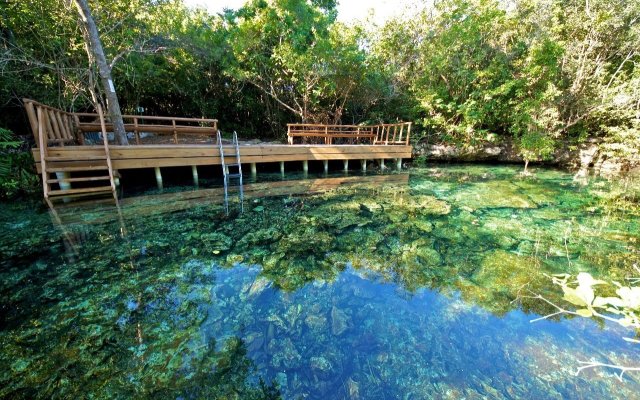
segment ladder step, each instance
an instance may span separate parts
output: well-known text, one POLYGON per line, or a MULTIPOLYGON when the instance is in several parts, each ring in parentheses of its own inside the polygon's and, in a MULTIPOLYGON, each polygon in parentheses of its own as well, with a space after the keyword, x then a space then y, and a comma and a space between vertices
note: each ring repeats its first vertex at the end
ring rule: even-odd
POLYGON ((110 176, 97 176, 95 177, 79 177, 75 178, 59 179, 48 179, 47 182, 48 183, 73 182, 99 181, 104 180, 110 180, 110 176))
POLYGON ((84 161, 101 160, 105 160, 107 159, 106 155, 101 155, 97 156, 80 156, 58 157, 51 157, 49 156, 45 157, 45 161, 56 162, 63 162, 84 161))
POLYGON ((225 163, 226 166, 233 166, 238 167, 242 165, 239 163, 225 163))
POLYGON ((112 186, 100 186, 102 187, 82 188, 75 189, 59 190, 52 190, 48 192, 50 196, 66 195, 83 194, 88 193, 92 193, 112 191, 112 186))
POLYGON ((242 177, 242 174, 238 174, 240 173, 236 174, 228 174, 226 175, 227 177, 236 178, 242 177))
POLYGON ((76 172, 89 171, 104 170, 108 170, 108 165, 99 165, 97 166, 85 166, 63 167, 57 167, 47 166, 46 171, 49 172, 76 172))

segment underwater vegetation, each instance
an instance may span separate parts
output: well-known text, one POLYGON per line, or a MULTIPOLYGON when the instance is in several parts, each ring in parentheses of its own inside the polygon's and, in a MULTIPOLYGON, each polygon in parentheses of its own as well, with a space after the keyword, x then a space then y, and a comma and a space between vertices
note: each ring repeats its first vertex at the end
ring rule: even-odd
POLYGON ((275 398, 632 398, 640 389, 640 375, 630 372, 618 383, 611 371, 596 369, 574 374, 580 360, 608 361, 626 365, 638 364, 638 349, 621 338, 635 333, 601 319, 561 315, 531 325, 530 320, 554 313, 554 306, 528 295, 534 292, 559 305, 565 295, 548 276, 587 273, 598 279, 623 282, 640 262, 640 210, 636 185, 598 180, 580 186, 565 172, 541 169, 525 178, 517 167, 475 166, 437 166, 414 169, 384 183, 366 181, 311 195, 284 195, 247 199, 242 214, 234 203, 228 217, 219 201, 190 199, 187 206, 140 197, 118 209, 108 205, 51 212, 42 207, 4 204, 0 216, 0 285, 1 307, 0 398, 54 398, 87 397, 270 399, 275 398))

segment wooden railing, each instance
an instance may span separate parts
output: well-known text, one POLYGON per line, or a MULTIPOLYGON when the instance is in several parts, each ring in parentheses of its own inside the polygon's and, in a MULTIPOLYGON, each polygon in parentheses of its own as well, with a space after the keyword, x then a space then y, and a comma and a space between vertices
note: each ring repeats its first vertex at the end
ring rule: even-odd
MULTIPOLYGON (((98 133, 102 131, 98 113, 72 113, 60 110, 29 99, 23 99, 25 107, 36 143, 40 143, 38 136, 38 128, 40 115, 43 119, 43 130, 47 146, 56 145, 65 146, 63 145, 85 144, 85 133, 98 133)), ((134 134, 135 144, 141 144, 141 133, 152 133, 158 135, 171 135, 173 143, 178 144, 178 135, 195 135, 215 138, 218 128, 217 119, 168 117, 135 115, 123 115, 125 130, 134 134)), ((113 132, 113 125, 107 121, 105 127, 107 132, 113 132)))
POLYGON ((411 122, 401 122, 403 123, 372 125, 373 126, 341 125, 305 124, 287 124, 288 129, 287 134, 289 144, 349 144, 408 145, 410 136, 411 122))
POLYGON ((24 99, 24 103, 31 128, 35 138, 35 142, 39 145, 41 143, 48 145, 56 144, 62 146, 66 144, 73 144, 78 140, 77 129, 77 118, 71 113, 60 110, 28 99, 24 99), (43 132, 44 136, 40 141, 39 132, 43 132))
MULTIPOLYGON (((140 133, 151 133, 159 135, 172 135, 173 143, 178 144, 178 135, 204 135, 215 139, 218 128, 216 119, 192 118, 168 117, 133 115, 123 115, 124 124, 126 132, 133 132, 136 144, 140 144, 140 133)), ((75 113, 74 115, 78 117, 78 128, 81 133, 98 132, 100 129, 100 123, 97 114, 89 113, 75 113)), ((113 132, 113 125, 107 122, 106 126, 107 132, 113 132)))

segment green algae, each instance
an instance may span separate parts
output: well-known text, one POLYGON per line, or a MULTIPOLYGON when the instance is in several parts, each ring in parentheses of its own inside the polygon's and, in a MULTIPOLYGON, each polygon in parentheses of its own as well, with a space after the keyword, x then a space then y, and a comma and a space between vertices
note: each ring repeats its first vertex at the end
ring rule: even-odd
POLYGON ((124 208, 122 221, 104 218, 116 210, 81 212, 81 222, 52 226, 48 214, 15 206, 4 210, 0 222, 4 228, 0 240, 3 312, 1 363, 8 366, 0 373, 1 397, 269 398, 282 394, 288 398, 494 397, 627 397, 639 388, 636 378, 618 387, 605 376, 572 377, 569 373, 578 359, 622 357, 613 337, 569 320, 558 322, 566 331, 558 333, 550 326, 530 326, 522 312, 543 316, 551 311, 547 305, 522 297, 530 291, 561 299, 544 274, 587 271, 597 276, 620 280, 639 260, 640 229, 633 195, 616 193, 614 183, 601 181, 586 187, 573 184, 569 175, 554 170, 539 170, 534 178, 520 178, 518 169, 505 167, 456 166, 413 170, 407 184, 337 188, 321 195, 257 199, 246 213, 225 217, 219 204, 196 203, 184 210, 162 213, 156 200, 147 205, 142 198, 131 214, 124 208), (147 206, 152 211, 138 217, 147 206), (525 346, 516 338, 527 337, 525 346))

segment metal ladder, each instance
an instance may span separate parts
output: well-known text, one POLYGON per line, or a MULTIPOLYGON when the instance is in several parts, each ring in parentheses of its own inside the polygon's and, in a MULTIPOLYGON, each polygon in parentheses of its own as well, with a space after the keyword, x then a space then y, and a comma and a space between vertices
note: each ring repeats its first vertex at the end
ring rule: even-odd
POLYGON ((237 178, 239 181, 239 192, 241 211, 242 213, 244 210, 244 201, 243 178, 239 146, 237 134, 234 130, 232 144, 231 146, 224 146, 222 142, 221 131, 217 130, 217 138, 221 163, 223 173, 224 195, 224 201, 225 211, 228 216, 229 213, 228 196, 229 178, 237 178), (230 163, 225 163, 225 156, 235 158, 234 162, 230 163), (225 150, 233 150, 235 147, 235 154, 225 154, 225 150), (229 167, 237 168, 237 173, 230 173, 229 167))

